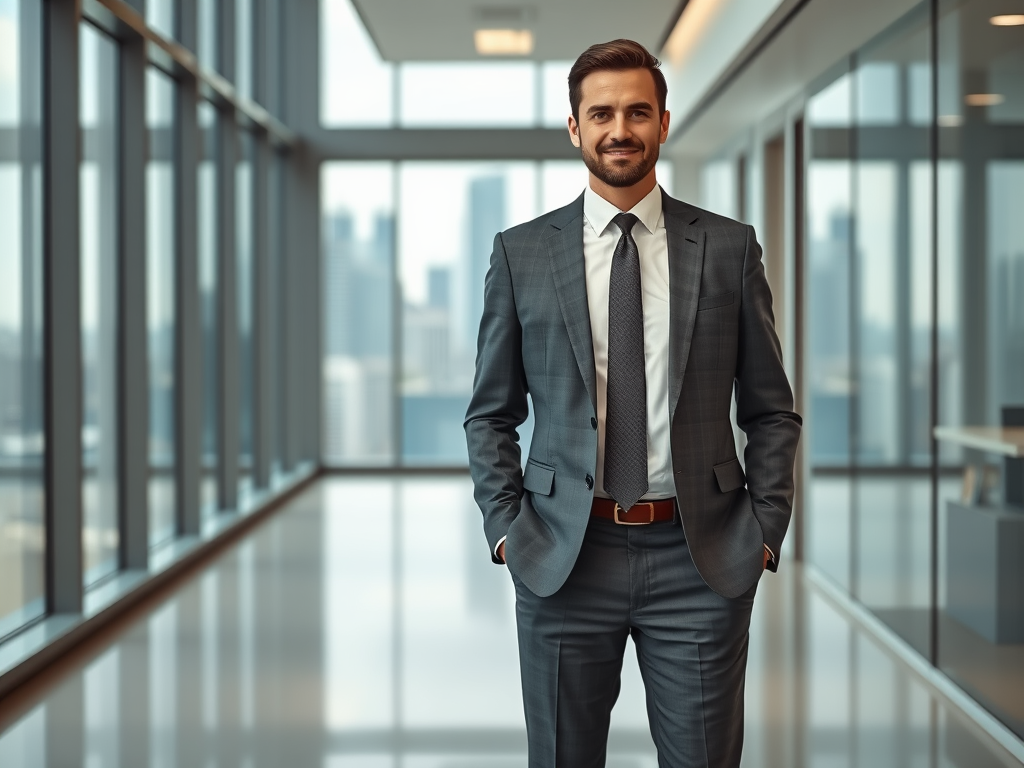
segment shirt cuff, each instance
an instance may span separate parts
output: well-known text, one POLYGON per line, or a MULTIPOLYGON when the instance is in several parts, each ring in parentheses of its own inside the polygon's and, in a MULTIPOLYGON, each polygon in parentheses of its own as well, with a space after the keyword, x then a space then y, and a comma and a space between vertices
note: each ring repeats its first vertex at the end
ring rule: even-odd
POLYGON ((504 559, 499 557, 498 552, 501 546, 505 542, 507 535, 502 537, 497 543, 494 549, 493 554, 495 558, 500 560, 504 563, 504 559))
POLYGON ((774 553, 771 549, 766 543, 764 546, 766 552, 769 556, 769 561, 776 564, 776 558, 774 553))

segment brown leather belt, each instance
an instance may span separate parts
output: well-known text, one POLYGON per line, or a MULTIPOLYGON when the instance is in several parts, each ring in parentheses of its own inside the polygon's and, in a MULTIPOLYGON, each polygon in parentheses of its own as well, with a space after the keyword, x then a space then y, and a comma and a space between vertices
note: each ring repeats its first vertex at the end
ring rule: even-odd
POLYGON ((675 510, 675 498, 651 501, 640 501, 627 510, 623 510, 613 499, 594 497, 592 507, 592 515, 611 520, 618 524, 625 525, 644 525, 658 521, 670 521, 674 518, 675 510))

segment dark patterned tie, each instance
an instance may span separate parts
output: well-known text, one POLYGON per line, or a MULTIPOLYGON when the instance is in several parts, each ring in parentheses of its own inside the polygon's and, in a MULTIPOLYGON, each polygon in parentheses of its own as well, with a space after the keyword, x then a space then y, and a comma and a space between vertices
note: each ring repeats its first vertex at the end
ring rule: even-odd
POLYGON ((639 219, 634 214, 620 213, 612 220, 622 233, 614 252, 610 276, 607 387, 603 485, 606 492, 624 509, 632 507, 648 489, 646 380, 641 272, 638 249, 630 231, 639 219))

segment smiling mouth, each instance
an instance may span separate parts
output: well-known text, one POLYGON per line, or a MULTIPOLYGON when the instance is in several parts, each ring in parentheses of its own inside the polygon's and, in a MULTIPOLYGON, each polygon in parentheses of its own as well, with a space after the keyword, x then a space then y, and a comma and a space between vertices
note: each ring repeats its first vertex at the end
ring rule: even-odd
POLYGON ((608 149, 602 150, 602 154, 607 155, 612 157, 625 158, 636 154, 640 154, 641 150, 639 147, 625 146, 620 146, 618 147, 613 147, 608 149))

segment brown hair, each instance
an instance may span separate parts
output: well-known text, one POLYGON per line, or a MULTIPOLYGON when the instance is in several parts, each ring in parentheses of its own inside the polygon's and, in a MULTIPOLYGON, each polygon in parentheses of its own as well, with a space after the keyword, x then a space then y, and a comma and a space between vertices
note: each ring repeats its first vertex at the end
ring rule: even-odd
POLYGON ((581 54, 573 65, 568 76, 569 96, 573 116, 578 122, 579 116, 579 107, 582 97, 582 82, 590 74, 596 71, 609 70, 648 69, 654 79, 660 114, 666 111, 667 83, 664 75, 660 69, 660 61, 639 43, 626 39, 618 39, 605 43, 593 45, 581 54))

